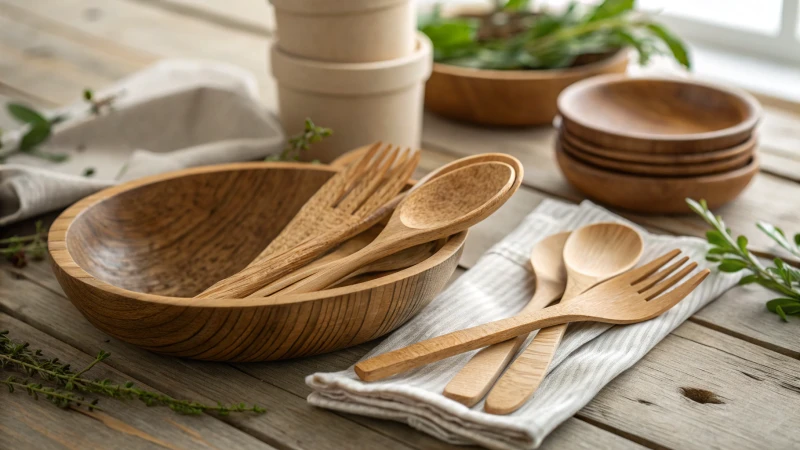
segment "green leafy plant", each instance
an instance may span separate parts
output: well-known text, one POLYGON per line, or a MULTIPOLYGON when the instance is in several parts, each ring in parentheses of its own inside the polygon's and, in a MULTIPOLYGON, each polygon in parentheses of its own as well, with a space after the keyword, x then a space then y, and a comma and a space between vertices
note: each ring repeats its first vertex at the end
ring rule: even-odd
POLYGON ((31 350, 28 343, 18 343, 11 340, 8 335, 8 331, 0 331, 0 369, 7 372, 13 371, 24 378, 11 374, 0 381, 12 393, 18 389, 23 390, 37 400, 41 396, 60 407, 84 407, 90 410, 98 409, 98 399, 88 400, 80 394, 94 395, 122 400, 138 400, 149 406, 161 406, 166 407, 180 414, 195 415, 209 412, 221 415, 237 412, 265 413, 265 409, 256 405, 248 406, 243 403, 224 405, 220 403, 209 405, 197 402, 177 399, 170 396, 140 388, 130 381, 121 384, 117 384, 107 379, 96 379, 87 377, 86 373, 99 363, 109 358, 110 354, 101 350, 92 362, 77 372, 71 370, 69 364, 65 364, 58 360, 45 358, 41 350, 31 350), (47 387, 42 381, 52 385, 47 387))
POLYGON ((329 128, 316 126, 310 118, 307 118, 304 123, 304 131, 288 139, 287 144, 280 154, 268 156, 265 161, 298 161, 300 157, 301 152, 309 150, 310 146, 314 143, 318 142, 327 137, 331 136, 334 132, 329 128))
POLYGON ((47 246, 46 242, 47 236, 47 232, 44 228, 41 221, 37 221, 35 225, 36 229, 34 234, 26 236, 15 236, 8 238, 0 239, 0 254, 15 266, 20 268, 27 265, 28 258, 35 260, 43 260, 47 251, 47 246))
POLYGON ((685 44, 666 28, 644 13, 634 10, 635 0, 605 0, 595 6, 585 6, 572 1, 563 12, 558 13, 546 11, 530 12, 528 1, 497 1, 494 11, 487 15, 463 17, 443 17, 439 4, 435 6, 432 13, 419 19, 419 29, 433 41, 434 59, 441 63, 484 69, 507 70, 565 68, 602 59, 624 47, 633 47, 638 53, 640 63, 645 66, 654 55, 663 54, 670 55, 683 66, 690 68, 690 58, 685 44))
MULTIPOLYGON (((706 233, 707 240, 711 246, 706 257, 708 261, 718 263, 719 271, 732 273, 745 270, 749 273, 740 280, 741 285, 756 283, 780 294, 782 296, 767 302, 766 306, 769 311, 777 314, 786 322, 789 315, 800 315, 800 271, 780 258, 773 258, 773 266, 764 266, 748 248, 748 239, 741 235, 734 239, 730 229, 726 226, 721 216, 715 216, 708 208, 704 200, 697 201, 690 199, 686 199, 690 208, 714 228, 706 233)), ((789 240, 781 229, 764 222, 758 222, 757 226, 782 247, 794 255, 800 257, 800 233, 794 235, 793 242, 789 240)))

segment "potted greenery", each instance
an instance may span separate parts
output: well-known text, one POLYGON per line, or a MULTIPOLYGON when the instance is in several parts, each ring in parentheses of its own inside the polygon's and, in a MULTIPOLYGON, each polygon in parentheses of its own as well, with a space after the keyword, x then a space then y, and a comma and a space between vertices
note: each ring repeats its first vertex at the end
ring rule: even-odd
POLYGON ((438 4, 430 14, 420 17, 419 28, 433 41, 435 66, 425 89, 425 106, 431 111, 450 118, 481 124, 514 126, 547 124, 557 115, 556 99, 562 90, 576 81, 600 74, 625 72, 628 62, 628 49, 633 48, 638 53, 639 63, 645 65, 655 54, 669 54, 686 68, 690 68, 688 53, 682 41, 645 14, 634 10, 635 0, 605 0, 593 7, 572 2, 561 12, 531 11, 530 0, 496 0, 494 8, 488 11, 467 11, 462 9, 453 14, 443 14, 438 4))

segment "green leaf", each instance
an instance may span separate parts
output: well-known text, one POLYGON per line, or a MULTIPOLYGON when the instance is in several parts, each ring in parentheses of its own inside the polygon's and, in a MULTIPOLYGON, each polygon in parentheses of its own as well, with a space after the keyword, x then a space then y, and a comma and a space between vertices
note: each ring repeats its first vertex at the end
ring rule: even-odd
POLYGON ((428 36, 434 47, 434 60, 441 61, 467 55, 476 50, 475 36, 478 28, 478 24, 475 20, 457 19, 449 19, 426 25, 419 29, 428 36))
POLYGON ((737 244, 742 253, 748 253, 747 247, 748 243, 748 241, 746 237, 742 235, 739 235, 737 239, 737 244))
POLYGON ((738 284, 741 285, 746 285, 758 282, 759 276, 756 274, 752 274, 745 276, 741 279, 740 280, 738 284))
POLYGON ((29 152, 34 149, 34 148, 48 139, 51 133, 51 126, 49 122, 45 120, 44 122, 40 122, 34 123, 20 141, 18 150, 22 152, 29 152))
POLYGON ((646 46, 644 40, 638 39, 633 35, 624 30, 621 29, 613 31, 622 45, 633 47, 637 52, 639 56, 639 64, 643 66, 648 64, 651 54, 650 49, 646 46))
POLYGON ((682 65, 688 69, 691 69, 691 64, 686 46, 680 39, 661 25, 656 23, 650 23, 645 27, 664 42, 676 60, 682 65))
POLYGON ((732 273, 748 268, 747 263, 743 261, 735 259, 725 259, 719 264, 718 268, 721 272, 732 273))
POLYGON ((635 0, 605 0, 597 6, 589 17, 587 22, 591 22, 617 16, 623 13, 633 10, 635 2, 635 0))
POLYGON ((520 11, 527 10, 529 6, 530 0, 509 0, 503 7, 504 10, 509 11, 520 11))
POLYGON ((800 247, 800 233, 794 235, 794 241, 797 246, 800 247))
POLYGON ((722 234, 722 233, 716 230, 710 230, 706 232, 706 237, 709 243, 716 246, 727 249, 730 248, 730 244, 728 242, 722 234))
POLYGON ((46 123, 50 123, 43 115, 29 107, 18 103, 8 103, 6 106, 10 115, 21 122, 33 125, 46 123))
POLYGON ((90 101, 93 99, 94 95, 92 90, 88 88, 85 88, 83 92, 83 96, 84 100, 89 101, 90 101))
POLYGON ((775 309, 775 311, 780 317, 784 322, 788 322, 788 320, 786 315, 784 312, 782 307, 781 306, 777 306, 775 309))

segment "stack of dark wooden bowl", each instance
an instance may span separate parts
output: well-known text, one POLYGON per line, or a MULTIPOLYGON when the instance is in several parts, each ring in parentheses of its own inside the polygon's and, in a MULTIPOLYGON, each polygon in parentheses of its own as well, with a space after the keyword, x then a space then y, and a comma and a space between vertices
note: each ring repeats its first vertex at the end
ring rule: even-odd
POLYGON ((611 75, 596 77, 579 82, 564 90, 558 100, 560 122, 556 150, 559 166, 570 183, 595 201, 634 211, 653 213, 687 213, 685 198, 705 199, 713 209, 735 198, 749 183, 758 170, 757 137, 754 130, 762 113, 758 102, 745 92, 686 79, 640 78, 611 75))

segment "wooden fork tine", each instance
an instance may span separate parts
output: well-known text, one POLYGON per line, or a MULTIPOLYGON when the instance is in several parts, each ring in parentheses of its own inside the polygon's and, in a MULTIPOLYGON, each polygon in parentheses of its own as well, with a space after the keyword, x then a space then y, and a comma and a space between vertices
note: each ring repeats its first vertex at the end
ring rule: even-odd
POLYGON ((345 193, 338 203, 336 208, 351 214, 356 211, 360 205, 364 203, 382 183, 385 176, 396 160, 400 151, 398 147, 389 146, 387 151, 382 152, 366 170, 365 173, 351 189, 345 193))
POLYGON ((365 167, 373 158, 382 145, 381 141, 373 144, 364 156, 359 161, 352 164, 330 178, 319 191, 323 195, 318 202, 322 205, 334 206, 350 188, 353 182, 358 180, 365 167))
POLYGON ((380 141, 374 143, 359 161, 345 169, 346 175, 346 183, 341 193, 342 196, 353 188, 358 181, 362 179, 375 162, 375 160, 380 160, 382 156, 388 151, 391 151, 392 147, 391 144, 386 150, 382 150, 380 155, 376 158, 377 152, 383 148, 383 143, 380 141))
POLYGON ((654 316, 659 314, 664 311, 668 310, 682 300, 692 292, 710 273, 710 269, 704 269, 671 291, 657 298, 651 300, 646 303, 649 305, 657 306, 660 312, 656 313, 654 316))
POLYGON ((697 262, 692 262, 677 273, 664 281, 648 289, 642 293, 646 300, 650 300, 662 293, 674 285, 695 269, 697 266, 697 262))
POLYGON ((413 173, 420 160, 420 155, 419 151, 407 149, 400 161, 395 166, 384 178, 383 183, 364 203, 359 209, 358 214, 362 211, 372 211, 383 205, 393 199, 401 190, 413 173))
POLYGON ((689 256, 685 256, 679 260, 668 267, 647 278, 640 282, 633 285, 640 293, 650 288, 673 272, 687 261, 689 260, 689 256))
POLYGON ((629 280, 632 285, 640 282, 654 273, 675 257, 682 252, 678 249, 675 249, 667 253, 642 266, 632 270, 624 274, 620 277, 626 280, 629 280))

